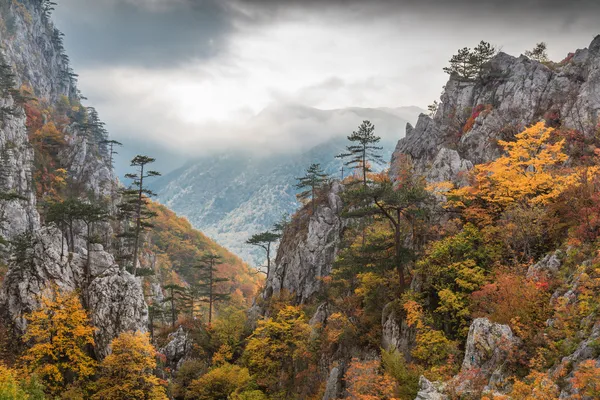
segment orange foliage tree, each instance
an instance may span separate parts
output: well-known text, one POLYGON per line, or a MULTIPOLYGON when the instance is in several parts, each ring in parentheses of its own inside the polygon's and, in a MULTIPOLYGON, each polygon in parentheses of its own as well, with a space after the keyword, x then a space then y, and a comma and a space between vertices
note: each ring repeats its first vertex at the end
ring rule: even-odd
POLYGON ((65 293, 55 289, 41 296, 41 307, 25 316, 28 324, 23 340, 31 345, 25 352, 22 357, 26 370, 39 376, 51 394, 56 394, 70 384, 80 382, 95 373, 96 363, 86 352, 86 347, 94 345, 93 333, 94 329, 89 322, 88 316, 75 292, 65 293))
POLYGON ((384 399, 391 400, 396 399, 395 394, 396 385, 393 379, 381 369, 381 364, 378 360, 362 361, 354 357, 345 376, 349 400, 377 400, 384 399))
POLYGON ((140 332, 123 332, 111 342, 112 353, 105 358, 100 365, 101 370, 97 385, 99 389, 92 398, 98 400, 119 400, 126 399, 157 400, 167 400, 166 392, 159 379, 153 375, 153 371, 156 367, 156 352, 149 340, 148 335, 140 332))
POLYGON ((563 152, 564 140, 552 143, 551 136, 553 129, 545 127, 544 123, 540 122, 526 129, 515 136, 516 141, 512 142, 499 141, 499 145, 503 148, 505 155, 490 163, 477 165, 474 169, 472 177, 474 182, 469 186, 450 191, 447 196, 452 200, 451 204, 458 206, 464 206, 476 200, 481 200, 491 206, 503 209, 513 203, 530 204, 548 204, 564 191, 567 187, 576 182, 576 174, 567 172, 564 168, 559 168, 569 157, 563 152))

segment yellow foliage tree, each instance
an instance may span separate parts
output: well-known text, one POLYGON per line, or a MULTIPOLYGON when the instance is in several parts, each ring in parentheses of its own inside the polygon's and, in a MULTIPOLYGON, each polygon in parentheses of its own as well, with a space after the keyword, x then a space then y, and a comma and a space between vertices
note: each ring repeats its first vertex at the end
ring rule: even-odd
POLYGON ((257 383, 272 392, 280 390, 290 390, 295 383, 295 374, 309 358, 308 351, 310 332, 310 327, 303 312, 298 307, 286 306, 278 312, 275 318, 271 318, 257 322, 258 326, 249 339, 245 352, 246 361, 249 368, 256 378, 257 383))
POLYGON ((577 179, 577 174, 568 172, 558 167, 569 158, 563 151, 564 139, 552 144, 551 135, 554 129, 545 127, 545 123, 541 122, 526 129, 515 136, 516 141, 512 142, 499 141, 499 145, 504 149, 505 155, 492 162, 475 166, 473 174, 474 184, 463 188, 452 190, 448 193, 449 198, 458 198, 458 201, 451 204, 464 206, 467 201, 477 198, 504 208, 512 203, 531 204, 547 204, 556 198, 571 184, 575 183, 577 179))
POLYGON ((79 382, 95 373, 96 363, 86 352, 86 347, 94 345, 93 333, 95 329, 90 324, 88 316, 75 292, 64 292, 54 289, 42 295, 40 300, 41 304, 40 308, 25 316, 28 324, 23 340, 31 346, 27 349, 22 357, 27 372, 38 375, 50 393, 56 394, 72 383, 79 382))
POLYGON ((227 363, 222 365, 211 370, 207 373, 191 383, 185 397, 186 400, 201 400, 224 399, 229 399, 232 395, 242 393, 247 389, 250 382, 250 375, 248 369, 227 363))
POLYGON ((20 386, 17 377, 17 372, 4 366, 5 365, 0 364, 0 399, 6 399, 25 400, 29 398, 27 394, 20 386))
POLYGON ((112 353, 105 358, 100 365, 101 370, 97 385, 99 389, 92 398, 99 400, 166 400, 167 398, 164 388, 158 378, 153 375, 153 370, 156 366, 156 351, 150 342, 147 334, 139 332, 123 332, 111 342, 112 353))

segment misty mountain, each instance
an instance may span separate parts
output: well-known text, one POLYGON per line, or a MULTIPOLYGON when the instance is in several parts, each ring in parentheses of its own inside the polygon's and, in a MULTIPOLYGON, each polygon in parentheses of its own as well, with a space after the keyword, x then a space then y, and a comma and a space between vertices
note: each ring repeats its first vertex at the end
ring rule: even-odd
MULTIPOLYGON (((295 129, 301 137, 310 138, 312 145, 305 140, 302 147, 291 145, 287 151, 274 152, 270 150, 260 153, 254 149, 246 151, 236 148, 213 155, 200 157, 154 182, 153 189, 158 193, 158 200, 181 215, 187 217, 194 226, 247 261, 258 265, 264 261, 262 253, 244 243, 252 234, 268 229, 284 215, 289 215, 299 207, 295 194, 296 177, 301 176, 310 163, 320 163, 325 171, 332 176, 341 176, 342 161, 334 157, 343 151, 348 142, 346 137, 366 118, 375 124, 375 133, 382 137, 381 144, 385 161, 389 160, 397 142, 404 134, 406 122, 413 123, 422 110, 416 107, 385 108, 377 109, 353 108, 334 110, 321 110, 296 106, 288 107, 280 106, 268 108, 255 117, 260 120, 281 121, 281 130, 295 129), (318 124, 321 132, 298 132, 300 128, 310 129, 318 124)), ((284 136, 290 132, 280 132, 284 136)))

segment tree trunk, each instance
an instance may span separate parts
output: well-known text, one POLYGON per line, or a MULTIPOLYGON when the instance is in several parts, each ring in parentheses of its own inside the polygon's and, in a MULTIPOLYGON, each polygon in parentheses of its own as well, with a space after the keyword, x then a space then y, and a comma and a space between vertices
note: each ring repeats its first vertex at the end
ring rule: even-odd
POLYGON ((134 277, 136 274, 138 257, 138 253, 139 239, 141 227, 141 213, 143 190, 144 167, 143 163, 140 167, 140 177, 138 197, 137 207, 136 214, 136 220, 135 243, 134 248, 133 267, 132 269, 134 277))

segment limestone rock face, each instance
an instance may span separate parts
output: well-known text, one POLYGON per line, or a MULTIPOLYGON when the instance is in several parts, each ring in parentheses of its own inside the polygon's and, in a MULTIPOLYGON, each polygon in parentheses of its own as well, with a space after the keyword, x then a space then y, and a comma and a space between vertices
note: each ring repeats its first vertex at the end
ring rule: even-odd
POLYGON ((340 216, 342 204, 339 194, 343 187, 338 183, 333 183, 327 198, 327 203, 319 205, 313 215, 307 216, 308 221, 300 221, 300 223, 307 222, 307 227, 296 229, 290 227, 286 230, 279 246, 275 263, 267 280, 263 295, 266 299, 283 290, 293 294, 297 304, 307 303, 321 288, 321 278, 329 275, 340 243, 344 222, 340 216))
POLYGON ((404 315, 401 315, 394 306, 394 303, 389 303, 384 308, 382 315, 382 347, 387 350, 395 349, 404 354, 405 358, 410 360, 411 356, 411 350, 414 344, 416 337, 416 330, 408 326, 404 315))
POLYGON ((173 332, 168 337, 169 341, 165 347, 160 349, 160 353, 165 354, 167 366, 174 370, 178 369, 189 354, 192 347, 192 341, 187 332, 180 326, 177 331, 173 332))
POLYGON ((509 326, 490 322, 487 318, 479 318, 474 320, 470 327, 465 349, 465 355, 460 372, 464 374, 470 371, 476 371, 480 377, 482 376, 489 380, 489 386, 492 387, 504 381, 505 375, 504 367, 514 351, 520 346, 521 340, 515 336, 509 326))
MULTIPOLYGON (((0 93, 0 193, 11 195, 9 200, 0 200, 0 235, 7 240, 22 239, 27 244, 22 251, 14 252, 8 260, 6 249, 0 246, 0 257, 10 265, 0 291, 0 314, 13 324, 18 333, 23 333, 26 327, 25 314, 38 307, 40 293, 53 286, 64 291, 80 290, 89 307, 91 320, 96 326, 96 350, 100 358, 108 354, 110 341, 123 330, 146 331, 147 309, 140 281, 129 274, 120 271, 111 254, 98 244, 92 244, 89 255, 85 245, 83 230, 76 227, 74 251, 70 253, 61 232, 53 226, 43 226, 37 211, 35 188, 33 184, 34 150, 29 141, 24 110, 16 104, 12 93, 0 93), (92 278, 88 285, 84 276, 88 264, 92 278)), ((38 100, 54 108, 79 98, 78 90, 61 43, 60 35, 46 15, 39 0, 21 0, 17 2, 3 2, 0 18, 0 43, 2 58, 12 69, 16 89, 26 85, 38 100)), ((101 196, 109 196, 116 185, 103 141, 106 137, 103 133, 90 135, 83 126, 72 122, 64 131, 67 144, 58 156, 70 179, 83 192, 101 196)), ((96 233, 101 234, 104 228, 98 227, 96 233)))
POLYGON ((322 400, 333 400, 339 398, 339 394, 340 394, 342 390, 341 388, 342 372, 338 366, 336 366, 331 369, 327 380, 325 392, 322 400))
MULTIPOLYGON (((23 333, 26 327, 24 315, 38 307, 40 295, 53 284, 60 290, 71 291, 84 288, 84 273, 88 255, 83 248, 79 247, 79 252, 70 254, 57 229, 50 227, 43 227, 31 236, 32 248, 23 254, 18 256, 19 260, 11 260, 10 268, 5 278, 0 298, 6 317, 13 322, 18 332, 23 333)), ((147 310, 140 281, 127 272, 121 272, 114 262, 112 255, 104 251, 101 245, 95 245, 91 253, 90 268, 94 277, 91 282, 86 294, 89 302, 90 316, 92 322, 97 328, 95 336, 97 354, 102 357, 108 354, 110 341, 124 330, 145 331, 147 324, 147 310)))
POLYGON ((95 336, 97 354, 101 357, 108 355, 110 351, 109 346, 112 339, 125 331, 138 331, 145 332, 148 322, 148 310, 144 298, 140 279, 125 271, 121 271, 117 268, 111 268, 104 274, 93 280, 88 290, 89 301, 92 322, 98 329, 95 336))
POLYGON ((509 140, 527 125, 545 119, 581 131, 586 137, 594 134, 600 110, 600 41, 598 36, 587 49, 578 50, 562 62, 547 66, 523 56, 517 58, 503 53, 496 54, 482 78, 474 82, 465 82, 451 76, 441 97, 441 102, 433 118, 423 114, 419 118, 415 127, 407 127, 406 136, 398 142, 392 161, 404 154, 410 156, 414 162, 416 169, 431 181, 440 181, 458 177, 461 173, 476 164, 492 160, 500 155, 496 140, 509 140))
POLYGON ((447 396, 442 393, 442 385, 432 383, 427 379, 421 375, 419 382, 420 389, 415 400, 446 400, 447 396))
POLYGON ((527 278, 533 278, 546 276, 547 277, 551 277, 557 273, 562 263, 560 258, 561 252, 557 251, 547 255, 535 264, 531 265, 528 269, 527 274, 527 278))

